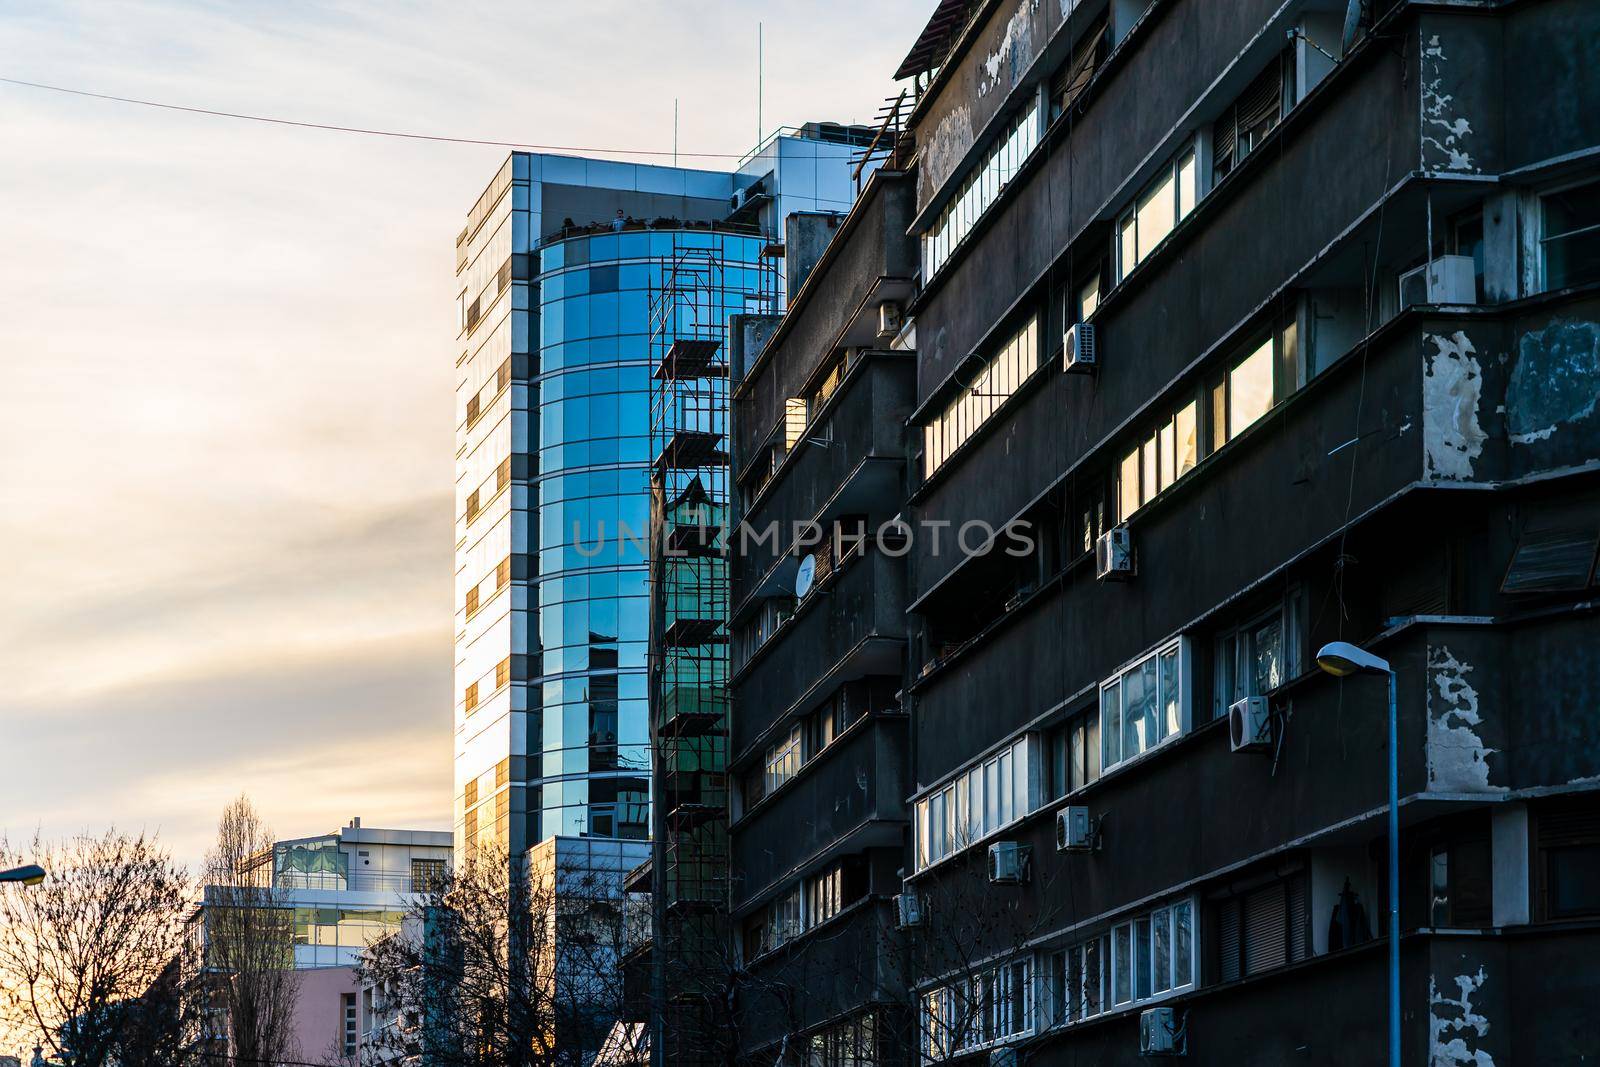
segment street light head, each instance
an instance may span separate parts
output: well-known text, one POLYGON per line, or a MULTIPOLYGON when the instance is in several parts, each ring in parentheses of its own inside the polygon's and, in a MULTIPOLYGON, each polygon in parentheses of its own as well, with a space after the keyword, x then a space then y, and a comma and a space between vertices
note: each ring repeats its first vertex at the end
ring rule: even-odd
POLYGON ((1318 666, 1327 673, 1341 677, 1358 673, 1391 674, 1393 670, 1387 661, 1348 642, 1336 641, 1324 645, 1317 654, 1316 659, 1318 666))
POLYGON ((0 882, 18 882, 29 886, 38 885, 46 879, 46 871, 38 865, 29 865, 0 872, 0 882))

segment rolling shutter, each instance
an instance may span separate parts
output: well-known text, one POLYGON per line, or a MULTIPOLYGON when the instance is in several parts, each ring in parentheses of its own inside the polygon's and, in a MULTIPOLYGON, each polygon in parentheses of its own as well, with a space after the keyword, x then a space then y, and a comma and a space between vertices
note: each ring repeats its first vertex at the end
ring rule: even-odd
POLYGON ((1247 975, 1284 964, 1287 960, 1286 892, 1283 883, 1278 882, 1254 891, 1245 896, 1243 906, 1243 972, 1247 975))

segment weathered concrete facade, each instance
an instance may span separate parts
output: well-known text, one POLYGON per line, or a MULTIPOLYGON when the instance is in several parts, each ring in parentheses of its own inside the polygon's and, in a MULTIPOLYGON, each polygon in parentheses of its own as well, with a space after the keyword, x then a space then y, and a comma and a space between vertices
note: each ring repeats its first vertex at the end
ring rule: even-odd
POLYGON ((1600 930, 1600 887, 1586 871, 1600 854, 1600 667, 1595 666, 1595 550, 1600 531, 1600 277, 1579 228, 1599 222, 1600 84, 1589 69, 1600 9, 1577 1, 1366 4, 1358 32, 1341 42, 1345 4, 1274 0, 1012 1, 979 4, 916 109, 918 233, 935 236, 995 136, 1037 106, 1039 144, 978 196, 911 306, 918 342, 911 523, 1029 523, 1034 551, 971 553, 915 537, 909 559, 911 783, 907 886, 930 915, 903 935, 911 946, 954 936, 977 948, 915 976, 920 1054, 931 1061, 1016 1048, 1029 1064, 1137 1062, 1142 1013, 1157 1008, 1191 1061, 1222 1064, 1382 1062, 1385 1019, 1385 699, 1381 680, 1325 676, 1313 660, 1323 642, 1351 640, 1390 660, 1398 675, 1402 823, 1401 913, 1405 1062, 1430 1065, 1576 1062, 1595 1051, 1582 1007, 1600 993, 1600 967, 1581 961, 1600 930), (1021 378, 973 393, 1009 339, 1032 328, 1038 341, 1021 378), (1026 779, 998 820, 973 808, 1005 752, 1026 779), (1076 323, 1092 325, 1099 363, 1091 374, 1063 373, 1063 335, 1076 323), (1264 697, 1262 744, 1235 753, 1228 707, 1264 697), (1135 573, 1097 577, 1096 540, 1126 530, 1135 573), (1055 815, 1066 807, 1088 808, 1090 850, 1058 851, 1055 815), (992 877, 1014 843, 1026 857, 1020 885, 992 877))

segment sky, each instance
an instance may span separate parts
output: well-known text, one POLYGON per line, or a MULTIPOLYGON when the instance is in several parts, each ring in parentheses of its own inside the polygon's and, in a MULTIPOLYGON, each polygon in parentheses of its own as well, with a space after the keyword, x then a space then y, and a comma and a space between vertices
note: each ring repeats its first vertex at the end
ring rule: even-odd
MULTIPOLYGON (((364 137, 183 114, 0 84, 0 604, 0 832, 12 839, 118 829, 156 831, 181 861, 198 862, 225 802, 245 791, 283 838, 326 832, 359 815, 367 825, 449 828, 451 779, 453 239, 506 150, 364 137)), ((682 150, 743 153, 756 141, 757 22, 764 28, 764 125, 871 120, 934 0, 610 2, 264 4, 0 0, 0 76, 213 109, 339 124, 581 148, 672 149, 672 100, 679 99, 682 150)))

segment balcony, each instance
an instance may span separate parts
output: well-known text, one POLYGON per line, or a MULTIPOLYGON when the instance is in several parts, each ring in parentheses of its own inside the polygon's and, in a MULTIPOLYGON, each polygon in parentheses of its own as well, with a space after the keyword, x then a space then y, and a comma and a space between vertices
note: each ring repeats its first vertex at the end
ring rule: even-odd
POLYGON ((862 542, 813 588, 791 616, 735 672, 729 684, 739 709, 733 717, 730 750, 738 758, 764 743, 768 735, 817 704, 842 683, 867 676, 901 673, 905 643, 905 581, 903 560, 886 555, 876 547, 862 542))
POLYGON ((789 549, 795 523, 824 522, 841 515, 865 515, 879 523, 893 516, 904 498, 904 421, 911 410, 915 371, 911 353, 867 352, 858 357, 835 393, 806 427, 801 439, 762 488, 745 502, 745 524, 758 534, 777 524, 777 542, 736 554, 734 562, 734 599, 738 605, 777 561, 776 553, 789 549))
POLYGON ((870 847, 899 847, 908 817, 903 798, 908 791, 903 775, 908 727, 903 717, 873 717, 858 721, 832 743, 801 766, 799 773, 744 814, 732 827, 732 867, 741 873, 742 883, 734 888, 735 900, 754 898, 800 869, 808 869, 834 855, 859 852, 870 847))

